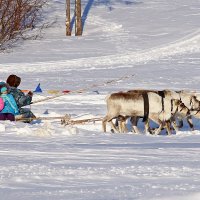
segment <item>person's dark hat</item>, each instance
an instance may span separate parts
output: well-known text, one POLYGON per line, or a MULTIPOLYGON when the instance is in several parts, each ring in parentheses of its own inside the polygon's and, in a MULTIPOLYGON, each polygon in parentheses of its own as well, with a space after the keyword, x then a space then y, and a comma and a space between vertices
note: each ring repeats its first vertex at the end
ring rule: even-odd
POLYGON ((21 82, 21 78, 17 76, 12 74, 13 75, 10 75, 7 79, 7 81, 6 81, 9 86, 12 87, 18 87, 19 86, 21 82))
POLYGON ((21 82, 21 78, 17 76, 16 75, 15 86, 16 87, 18 87, 19 86, 21 82))

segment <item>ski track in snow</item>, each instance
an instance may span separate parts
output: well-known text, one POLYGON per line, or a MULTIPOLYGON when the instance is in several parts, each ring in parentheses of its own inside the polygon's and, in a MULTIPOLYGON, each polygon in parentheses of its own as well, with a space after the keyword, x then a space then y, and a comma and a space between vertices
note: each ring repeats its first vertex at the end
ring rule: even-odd
POLYGON ((114 43, 115 43, 118 52, 122 51, 123 52, 125 51, 123 47, 122 49, 123 45, 124 45, 129 42, 129 35, 127 31, 125 31, 122 25, 117 23, 108 21, 110 19, 106 19, 106 20, 98 16, 90 15, 90 18, 86 21, 92 25, 94 25, 98 27, 93 30, 88 31, 86 35, 91 35, 93 32, 93 34, 99 30, 103 33, 101 37, 106 39, 106 38, 114 43))
POLYGON ((160 59, 170 57, 187 53, 198 53, 200 50, 200 37, 199 30, 195 31, 197 32, 192 33, 177 41, 175 41, 169 44, 166 44, 161 47, 156 47, 142 52, 138 52, 122 54, 107 56, 97 57, 83 58, 70 60, 66 61, 46 62, 26 63, 20 63, 0 64, 1 70, 3 72, 9 72, 13 71, 20 66, 20 71, 25 73, 36 72, 39 68, 41 72, 46 72, 46 68, 47 66, 51 68, 51 71, 56 71, 64 69, 67 71, 70 71, 75 69, 84 70, 94 70, 99 67, 102 69, 106 68, 107 69, 116 68, 116 66, 126 65, 131 63, 130 67, 135 64, 144 63, 151 61, 156 61, 160 59))

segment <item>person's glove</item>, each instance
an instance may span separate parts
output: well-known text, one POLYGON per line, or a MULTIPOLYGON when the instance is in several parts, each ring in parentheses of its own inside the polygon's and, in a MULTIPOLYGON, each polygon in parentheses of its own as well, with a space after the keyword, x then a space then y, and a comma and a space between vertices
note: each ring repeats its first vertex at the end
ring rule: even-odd
POLYGON ((32 97, 33 96, 33 92, 31 90, 30 92, 29 90, 28 95, 32 97))

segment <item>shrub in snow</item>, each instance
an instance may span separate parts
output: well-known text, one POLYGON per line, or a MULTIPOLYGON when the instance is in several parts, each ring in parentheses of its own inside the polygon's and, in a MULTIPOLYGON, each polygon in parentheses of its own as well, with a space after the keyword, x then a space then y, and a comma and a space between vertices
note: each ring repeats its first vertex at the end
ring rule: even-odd
POLYGON ((45 4, 46 4, 46 0, 0 0, 0 50, 6 49, 9 45, 13 44, 16 40, 22 38, 24 39, 36 37, 37 33, 36 35, 32 36, 25 34, 28 30, 32 30, 36 28, 38 23, 40 22, 42 15, 42 9, 45 4))

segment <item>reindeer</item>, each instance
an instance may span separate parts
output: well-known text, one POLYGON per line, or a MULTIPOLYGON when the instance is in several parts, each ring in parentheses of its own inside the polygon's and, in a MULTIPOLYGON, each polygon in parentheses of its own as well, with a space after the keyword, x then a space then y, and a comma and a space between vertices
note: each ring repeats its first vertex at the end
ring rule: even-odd
MULTIPOLYGON (((112 119, 119 117, 125 118, 134 116, 135 117, 139 117, 144 116, 144 99, 142 94, 140 93, 122 92, 118 93, 114 93, 108 96, 106 100, 107 104, 107 114, 104 118, 102 122, 102 124, 104 132, 106 132, 106 124, 107 122, 111 122, 111 126, 115 131, 116 129, 114 125, 111 121, 112 119)), ((157 123, 159 124, 159 128, 156 130, 156 134, 159 134, 163 126, 166 125, 168 133, 168 134, 172 134, 169 127, 171 118, 175 113, 179 112, 183 115, 188 115, 189 111, 181 102, 180 100, 165 98, 165 109, 163 110, 163 98, 154 92, 148 92, 149 108, 149 113, 146 117, 151 119, 157 123)), ((148 130, 148 124, 146 119, 145 122, 145 130, 148 130)))
MULTIPOLYGON (((200 100, 199 102, 198 98, 194 92, 194 94, 190 92, 186 91, 178 91, 177 94, 179 94, 179 99, 188 107, 191 112, 191 115, 187 116, 187 118, 186 118, 191 130, 194 130, 194 128, 192 120, 192 116, 194 116, 198 118, 200 118, 199 115, 195 114, 200 110, 200 100)), ((179 123, 179 128, 182 128, 183 126, 183 122, 181 117, 178 117, 179 123)))
MULTIPOLYGON (((163 99, 162 103, 164 108, 166 99, 164 98, 166 98, 168 102, 171 99, 178 99, 182 101, 185 105, 187 107, 188 107, 191 112, 191 115, 186 116, 187 121, 191 129, 192 130, 193 130, 192 115, 198 118, 200 118, 200 115, 198 111, 200 111, 200 102, 194 94, 195 93, 191 93, 184 91, 179 91, 165 90, 161 91, 153 90, 131 90, 127 92, 130 93, 135 93, 140 94, 138 93, 145 94, 143 93, 153 92, 160 95, 163 99)), ((186 117, 179 114, 181 113, 177 113, 171 118, 171 122, 176 132, 183 126, 183 118, 185 118, 186 117), (179 126, 177 128, 176 120, 177 118, 179 122, 179 126)), ((137 133, 139 133, 139 131, 137 127, 137 122, 138 124, 139 117, 132 116, 130 120, 131 121, 133 126, 133 130, 137 133)), ((123 132, 127 132, 126 126, 125 124, 127 117, 126 118, 122 118, 119 120, 121 120, 119 124, 123 127, 121 129, 119 125, 119 131, 123 132)), ((147 126, 148 128, 148 132, 152 132, 148 124, 147 126)))
MULTIPOLYGON (((148 97, 148 93, 151 92, 158 94, 161 97, 162 101, 162 110, 164 110, 166 106, 168 106, 172 98, 177 99, 179 98, 179 96, 176 92, 169 90, 157 91, 159 90, 145 90, 139 89, 141 90, 130 90, 126 93, 136 94, 140 94, 143 96, 144 100, 144 109, 146 113, 147 116, 148 114, 149 106, 148 97), (172 97, 173 95, 173 98, 172 97)), ((126 124, 125 123, 128 117, 120 117, 119 119, 118 117, 119 123, 119 132, 127 132, 126 124)), ((136 133, 140 133, 139 129, 137 127, 138 119, 144 116, 138 117, 140 116, 131 116, 131 118, 130 120, 132 124, 133 131, 136 133)), ((145 131, 148 132, 152 133, 152 131, 149 126, 149 120, 146 121, 145 131)), ((172 117, 171 121, 175 130, 178 131, 178 129, 175 123, 175 119, 174 121, 172 117)), ((143 117, 143 121, 145 121, 145 120, 143 117)), ((156 120, 155 118, 154 121, 156 120)), ((158 124, 158 119, 157 122, 158 124)))

